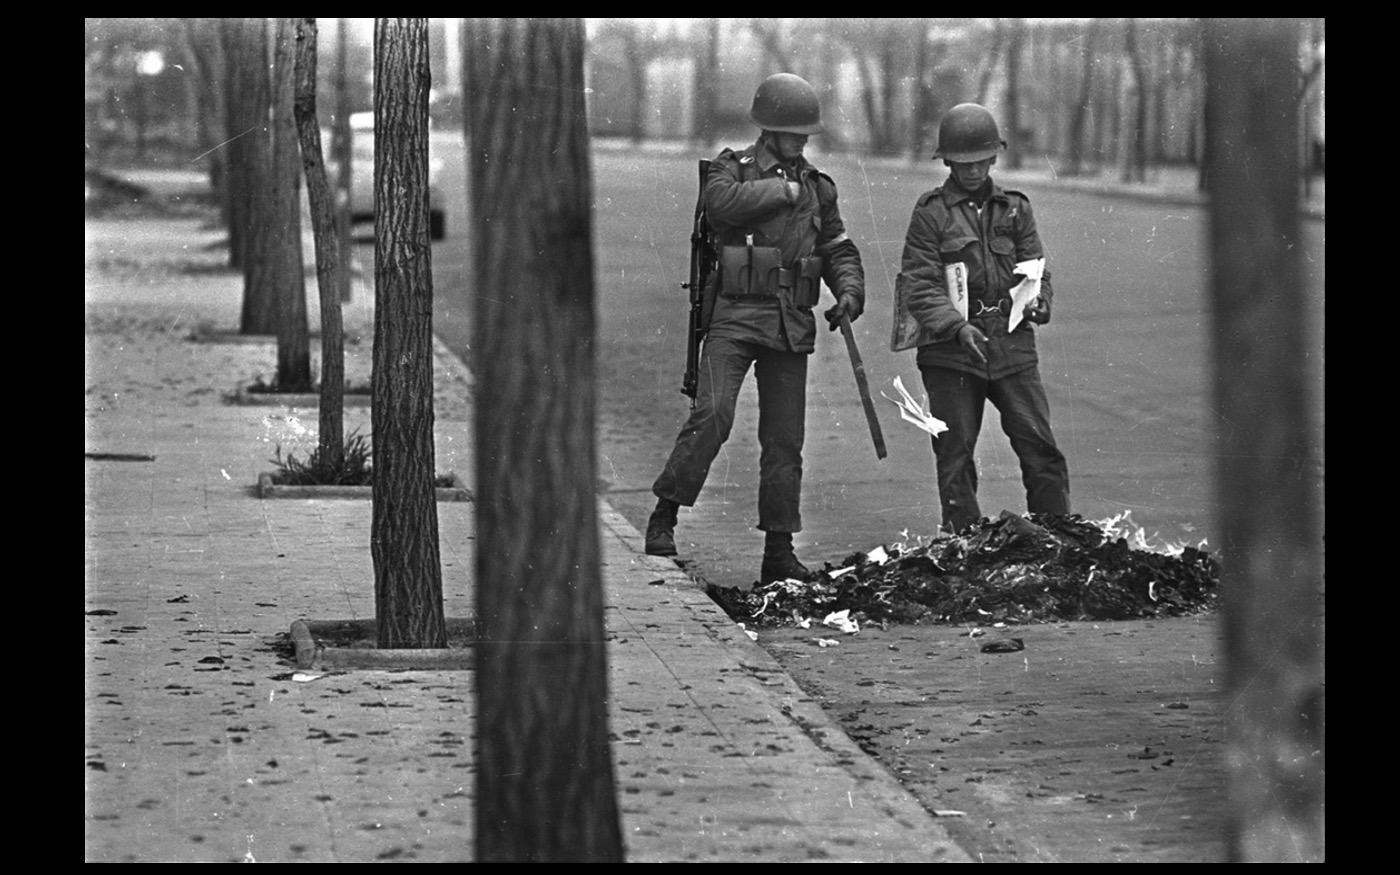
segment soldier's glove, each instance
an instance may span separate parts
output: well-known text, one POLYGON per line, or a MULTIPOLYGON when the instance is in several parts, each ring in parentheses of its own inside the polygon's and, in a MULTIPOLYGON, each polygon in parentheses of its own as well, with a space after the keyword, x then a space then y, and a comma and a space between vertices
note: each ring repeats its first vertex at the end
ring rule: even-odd
POLYGON ((863 303, 855 294, 845 293, 839 297, 837 303, 824 312, 824 318, 829 322, 829 329, 834 331, 839 327, 842 314, 847 315, 852 323, 857 320, 863 311, 863 303))
POLYGON ((971 323, 966 323, 958 331, 956 337, 959 343, 975 361, 983 365, 987 365, 987 358, 984 349, 988 341, 987 336, 971 323))
POLYGON ((1050 300, 1042 295, 1038 296, 1023 308, 1023 317, 1030 322, 1041 325, 1047 324, 1051 317, 1051 309, 1050 300))

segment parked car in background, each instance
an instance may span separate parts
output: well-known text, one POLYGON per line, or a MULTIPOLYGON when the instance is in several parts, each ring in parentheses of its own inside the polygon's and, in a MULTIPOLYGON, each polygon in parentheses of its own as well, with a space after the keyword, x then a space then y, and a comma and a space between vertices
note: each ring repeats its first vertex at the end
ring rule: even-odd
MULTIPOLYGON (((348 119, 352 138, 350 212, 352 223, 372 222, 374 218, 374 167, 375 141, 373 112, 355 112, 348 119)), ((428 190, 430 217, 430 239, 436 241, 445 238, 446 216, 443 196, 438 183, 442 162, 432 156, 430 151, 428 171, 428 190)), ((328 154, 327 172, 333 182, 338 176, 338 167, 328 154)), ((323 132, 323 142, 330 143, 330 132, 323 132)))

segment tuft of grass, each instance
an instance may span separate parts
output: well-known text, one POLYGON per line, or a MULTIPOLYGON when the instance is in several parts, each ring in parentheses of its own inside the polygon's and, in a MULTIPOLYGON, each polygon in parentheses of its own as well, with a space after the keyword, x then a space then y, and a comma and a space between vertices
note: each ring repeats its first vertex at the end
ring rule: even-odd
MULTIPOLYGON (((273 482, 279 485, 294 486, 323 486, 327 485, 372 486, 371 448, 368 438, 354 431, 346 438, 343 455, 343 464, 337 469, 321 456, 319 445, 303 462, 290 453, 283 457, 280 444, 276 445, 274 458, 270 460, 277 468, 273 475, 273 482)), ((445 473, 434 476, 434 488, 449 488, 455 485, 453 478, 445 473)))
POLYGON ((308 486, 315 485, 338 485, 357 486, 372 485, 371 450, 368 438, 355 431, 346 438, 343 448, 343 464, 338 467, 322 456, 319 445, 303 462, 290 453, 284 458, 279 443, 275 449, 275 456, 270 461, 278 467, 273 480, 280 485, 308 486))

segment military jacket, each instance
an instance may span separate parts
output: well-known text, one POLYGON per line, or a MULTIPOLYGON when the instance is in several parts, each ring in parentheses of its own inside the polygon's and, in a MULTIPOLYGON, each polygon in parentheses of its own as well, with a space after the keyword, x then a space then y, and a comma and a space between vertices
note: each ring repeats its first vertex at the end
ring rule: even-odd
MULTIPOLYGON (((950 178, 944 185, 920 196, 909 223, 898 282, 905 284, 909 312, 923 329, 917 355, 917 364, 953 368, 993 380, 1036 365, 1037 357, 1033 324, 1025 319, 1009 334, 1010 291, 1024 278, 1014 272, 1016 263, 1045 256, 1029 199, 1019 191, 1002 189, 994 184, 980 215, 969 195, 950 178), (946 288, 945 267, 953 262, 965 263, 968 273, 969 319, 962 318, 946 288), (970 321, 989 337, 986 366, 976 362, 955 338, 960 328, 970 321)), ((1041 293, 1048 302, 1053 295, 1048 268, 1042 276, 1041 293)))
MULTIPOLYGON (((754 245, 779 248, 784 268, 794 268, 799 260, 816 254, 822 258, 821 279, 836 297, 850 292, 864 302, 864 276, 859 251, 847 236, 838 206, 835 182, 802 158, 794 170, 802 192, 794 199, 787 185, 789 177, 776 156, 762 141, 742 151, 724 150, 712 161, 703 194, 717 249, 727 246, 744 246, 752 234, 754 245)), ((814 349, 816 323, 812 305, 800 305, 787 290, 767 298, 726 296, 723 273, 715 270, 707 296, 714 304, 708 320, 708 336, 750 341, 784 351, 811 353, 814 349)))

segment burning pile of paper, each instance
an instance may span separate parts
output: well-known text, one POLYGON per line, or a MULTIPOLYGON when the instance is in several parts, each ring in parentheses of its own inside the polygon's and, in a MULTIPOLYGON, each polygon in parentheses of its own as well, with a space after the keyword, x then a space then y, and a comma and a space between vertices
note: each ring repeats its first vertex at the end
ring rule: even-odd
POLYGON ((996 520, 987 519, 961 535, 940 535, 930 540, 887 545, 851 555, 807 581, 786 580, 747 589, 711 587, 710 594, 734 620, 764 626, 825 624, 849 631, 871 623, 1017 624, 1069 620, 1108 620, 1185 615, 1212 609, 1219 585, 1219 562, 1202 550, 1187 545, 1165 553, 1143 548, 1147 540, 1120 517, 1095 523, 1075 515, 1003 514, 996 520))

